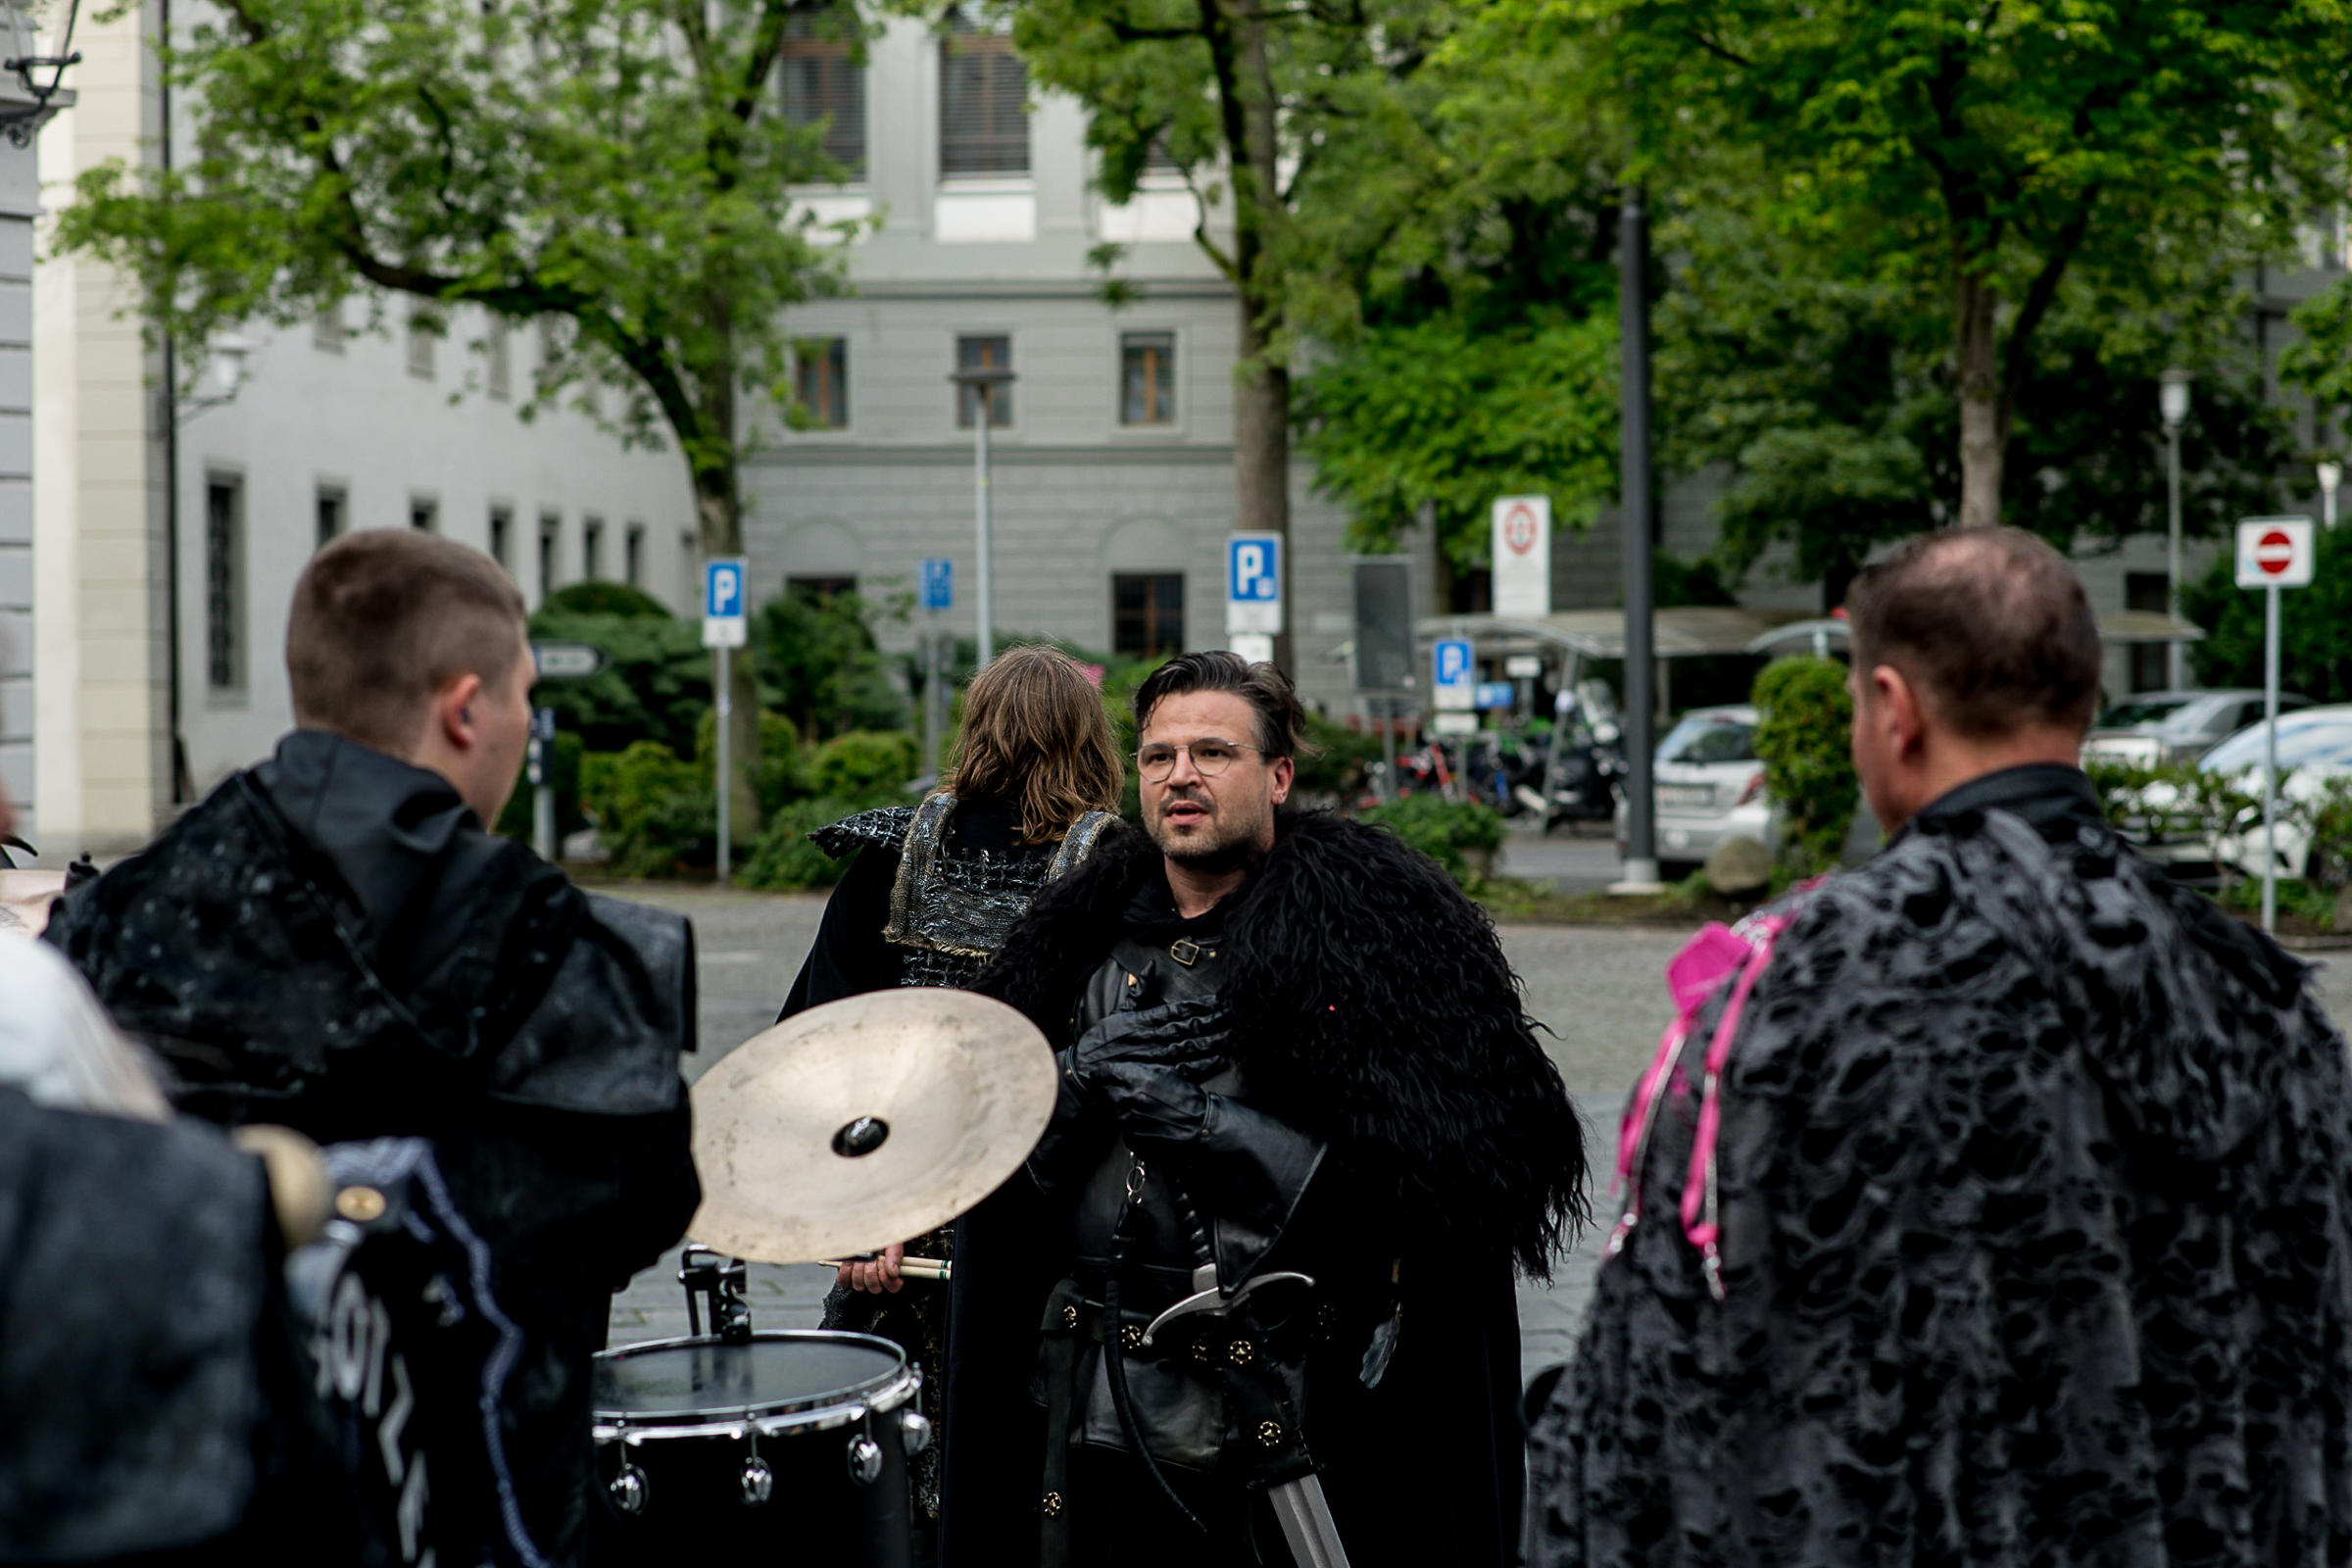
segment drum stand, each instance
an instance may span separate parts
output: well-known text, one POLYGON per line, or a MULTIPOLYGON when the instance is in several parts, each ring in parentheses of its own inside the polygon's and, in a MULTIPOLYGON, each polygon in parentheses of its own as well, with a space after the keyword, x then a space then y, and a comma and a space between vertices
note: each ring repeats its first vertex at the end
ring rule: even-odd
POLYGON ((747 1267, 744 1261, 690 1243, 682 1255, 678 1279, 686 1293, 691 1335, 700 1338, 703 1333, 698 1298, 707 1298, 712 1333, 726 1344, 745 1344, 754 1337, 746 1296, 747 1267))

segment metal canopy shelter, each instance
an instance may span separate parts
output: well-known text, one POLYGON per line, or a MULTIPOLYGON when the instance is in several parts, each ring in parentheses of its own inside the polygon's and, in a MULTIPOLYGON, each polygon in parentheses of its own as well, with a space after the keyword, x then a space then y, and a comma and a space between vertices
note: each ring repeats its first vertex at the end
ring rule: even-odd
MULTIPOLYGON (((2172 644, 2201 640, 2207 633, 2194 624, 2162 612, 2140 611, 2097 612, 2096 616, 2101 637, 2108 645, 2172 644)), ((1849 638, 1849 623, 1839 618, 1815 618, 1788 622, 1764 632, 1747 645, 1746 652, 1761 654, 1811 651, 1825 655, 1833 648, 1842 651, 1849 638)))
MULTIPOLYGON (((1425 615, 1416 626, 1422 641, 1446 637, 1469 637, 1482 653, 1538 652, 1546 647, 1564 650, 1592 660, 1624 658, 1626 617, 1620 609, 1560 612, 1539 617, 1508 617, 1490 614, 1425 615)), ((1799 619, 1803 612, 1710 606, 1670 608, 1653 612, 1654 653, 1660 659, 1746 654, 1758 639, 1770 636, 1780 625, 1799 619)))

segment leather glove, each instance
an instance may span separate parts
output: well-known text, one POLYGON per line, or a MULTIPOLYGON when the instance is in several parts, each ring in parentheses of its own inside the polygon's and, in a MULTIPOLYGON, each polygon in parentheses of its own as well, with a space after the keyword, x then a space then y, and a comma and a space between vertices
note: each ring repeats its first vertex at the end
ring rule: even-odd
POLYGON ((1121 1063, 1173 1067, 1196 1080, 1210 1077, 1232 1057, 1234 1030, 1230 1014, 1215 998, 1204 998, 1135 1010, 1114 1012, 1088 1029, 1068 1051, 1067 1070, 1083 1083, 1090 1083, 1102 1068, 1121 1063))
POLYGON ((1141 1159, 1168 1162, 1211 1226, 1220 1280, 1230 1289, 1248 1278, 1279 1240, 1326 1154, 1322 1142, 1272 1115, 1224 1095, 1208 1092, 1174 1068, 1116 1061, 1098 1068, 1090 1080, 1093 1091, 1141 1159))

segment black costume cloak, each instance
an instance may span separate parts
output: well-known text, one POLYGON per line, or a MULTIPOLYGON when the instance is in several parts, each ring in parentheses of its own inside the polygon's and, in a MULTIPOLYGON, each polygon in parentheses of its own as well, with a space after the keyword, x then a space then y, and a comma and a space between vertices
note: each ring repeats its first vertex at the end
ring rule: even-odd
MULTIPOLYGON (((1513 1550, 1522 1483, 1514 1265, 1542 1274, 1582 1211, 1583 1137, 1556 1069, 1537 1042, 1491 923, 1432 863, 1385 832, 1318 812, 1282 819, 1276 846, 1244 889, 1221 904, 1223 1005, 1252 1104, 1324 1143, 1330 1151, 1307 1201, 1347 1211, 1352 1233, 1377 1238, 1382 1260, 1401 1255, 1401 1336, 1386 1372, 1348 1427, 1307 1433, 1342 1534, 1360 1562, 1508 1563, 1513 1550)), ((968 1215, 959 1227, 953 1302, 942 1554, 948 1568, 1032 1560, 1039 1540, 1045 1421, 1031 1396, 1042 1310, 1068 1263, 1069 1221, 1023 1172, 968 1215)), ((977 987, 1024 1010, 1057 1047, 1068 1045, 1078 993, 1119 939, 1126 909, 1164 867, 1157 848, 1124 825, 1105 832, 1091 860, 1040 898, 977 987)))
POLYGON ((1602 1269, 1575 1362, 1530 1435, 1530 1568, 1632 1564, 2311 1565, 2352 1558, 2352 1112, 2344 1047, 2295 961, 2119 843, 2078 771, 2039 764, 1982 777, 1936 802, 1871 863, 1798 896, 1731 1045, 1715 1163, 1725 1299, 1713 1299, 1675 1213, 1693 1146, 1693 1088, 1729 986, 1700 1011, 1636 1179, 1644 1216, 1602 1269))
POLYGON ((347 1484, 319 1470, 292 1397, 299 1370, 274 1270, 279 1257, 263 1164, 200 1122, 164 1123, 38 1105, 17 1089, 0 1085, 0 1562, 90 1562, 126 1558, 178 1565, 351 1560, 347 1484))
POLYGON ((232 776, 139 855, 59 901, 44 935, 78 967, 121 1027, 160 1048, 180 1077, 174 1102, 211 1120, 282 1122, 325 1143, 397 1135, 430 1138, 454 1197, 496 1258, 495 1295, 528 1336, 505 1416, 525 1518, 543 1553, 564 1562, 575 1552, 589 1503, 588 1359, 604 1341, 612 1292, 676 1241, 699 1201, 678 1053, 694 1046, 692 928, 679 916, 584 894, 521 846, 489 835, 442 777, 322 731, 294 731, 262 766, 232 776))

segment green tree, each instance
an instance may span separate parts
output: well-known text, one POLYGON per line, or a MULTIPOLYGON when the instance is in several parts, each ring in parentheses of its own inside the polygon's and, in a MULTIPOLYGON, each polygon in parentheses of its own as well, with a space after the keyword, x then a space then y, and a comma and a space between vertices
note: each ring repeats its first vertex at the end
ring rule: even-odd
MULTIPOLYGON (((1740 203, 1737 181, 1725 177, 1663 229, 1677 261, 1659 312, 1659 389, 1669 463, 1687 471, 1720 464, 1730 480, 1717 508, 1723 531, 1716 556, 1731 574, 1744 574, 1774 545, 1789 546, 1792 576, 1822 581, 1825 609, 1842 604, 1851 577, 1880 542, 1955 520, 1960 477, 1959 406, 1943 356, 1944 319, 1934 300, 1886 282, 1844 278, 1740 203)), ((2263 404, 2260 385, 2235 345, 2207 338, 2201 326, 2230 314, 2234 288, 2198 301, 2187 325, 2178 313, 2105 311, 2081 286, 2067 288, 2032 346, 2033 369, 2019 389, 2001 489, 2005 518, 2066 547, 2081 539, 2113 539, 2166 527, 2164 443, 2155 384, 2169 363, 2193 367, 2199 388, 2183 434, 2184 524, 2195 535, 2275 504, 2293 454, 2283 414, 2263 404)))
MULTIPOLYGON (((1599 8, 1613 68, 1626 86, 1646 172, 1667 182, 1733 148, 1752 158, 1756 219, 1846 288, 1894 290, 1911 314, 1933 314, 1956 412, 1957 522, 1989 523, 2001 517, 2006 458, 2042 333, 2072 285, 2093 315, 2147 315, 2210 295, 2234 266, 2282 250, 2304 203, 2317 200, 2328 149, 2324 125, 2300 112, 2288 89, 2330 27, 2317 0, 2260 5, 2225 0, 1612 0, 1599 8)), ((1847 440, 1818 426, 1795 472, 1830 476, 1865 508, 1890 501, 1909 469, 1884 432, 1857 428, 1847 440)), ((1561 14, 1540 0, 1519 0, 1537 20, 1561 14)))
MULTIPOLYGON (((774 74, 789 29, 808 19, 854 33, 848 11, 803 9, 783 0, 535 0, 480 5, 438 0, 225 0, 164 51, 170 80, 202 106, 194 157, 168 171, 110 162, 83 173, 57 228, 61 247, 99 254, 140 277, 153 321, 191 347, 241 320, 293 324, 356 293, 380 326, 387 295, 410 295, 423 311, 475 304, 504 321, 549 323, 532 407, 571 394, 629 441, 674 440, 688 469, 707 554, 741 553, 740 395, 749 387, 781 393, 788 357, 783 307, 839 285, 838 256, 793 208, 793 186, 840 173, 821 154, 821 128, 788 124, 774 74), (620 394, 598 404, 600 382, 620 394)), ((757 708, 747 660, 734 698, 738 756, 757 767, 757 708)), ((752 790, 736 780, 741 821, 758 822, 752 790)))
MULTIPOLYGON (((1303 295, 1318 285, 1316 250, 1302 231, 1326 210, 1357 211, 1365 172, 1342 156, 1371 122, 1396 117, 1395 93, 1417 72, 1448 17, 1445 7, 1422 0, 1391 0, 1265 6, 1254 0, 985 0, 985 14, 1005 23, 1037 84, 1073 94, 1090 112, 1088 140, 1099 155, 1098 187, 1114 204, 1132 199, 1148 166, 1181 170, 1199 202, 1195 242, 1235 290, 1239 348, 1234 414, 1236 528, 1288 535, 1293 371, 1303 295)), ((1277 659, 1288 663, 1288 638, 1278 641, 1277 659)), ((1115 250, 1097 255, 1115 268, 1115 250)))

